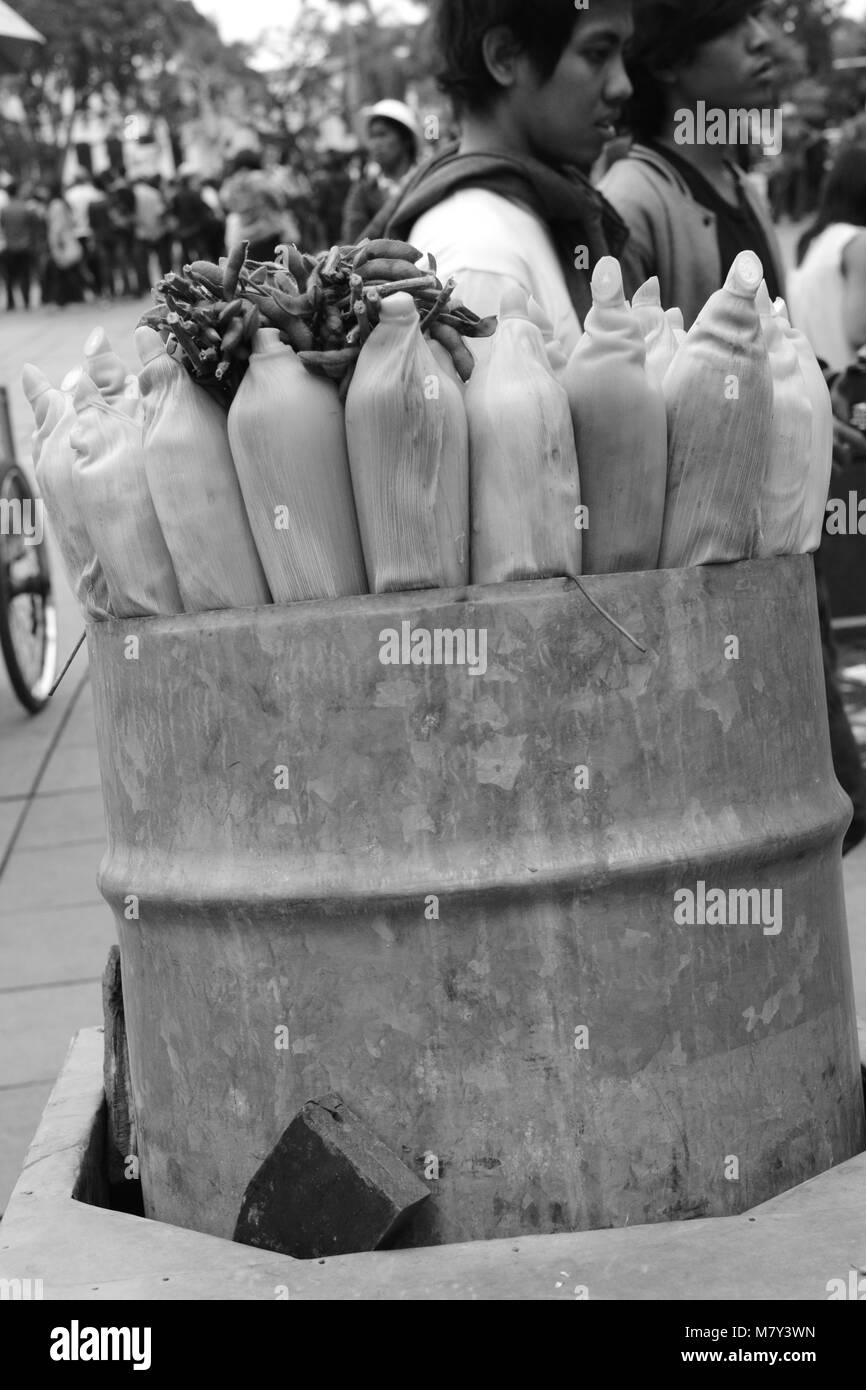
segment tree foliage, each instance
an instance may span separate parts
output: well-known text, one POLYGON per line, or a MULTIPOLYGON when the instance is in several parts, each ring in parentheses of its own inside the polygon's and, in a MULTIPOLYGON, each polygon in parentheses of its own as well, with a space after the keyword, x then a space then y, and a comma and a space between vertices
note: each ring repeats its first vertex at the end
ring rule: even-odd
POLYGON ((157 92, 162 99, 176 97, 172 76, 190 53, 202 54, 202 62, 217 55, 224 70, 247 71, 238 51, 223 44, 213 22, 198 12, 190 0, 16 0, 17 11, 45 36, 46 42, 26 55, 17 87, 32 135, 39 131, 64 149, 76 114, 84 110, 93 94, 110 92, 130 105, 147 93, 157 92))

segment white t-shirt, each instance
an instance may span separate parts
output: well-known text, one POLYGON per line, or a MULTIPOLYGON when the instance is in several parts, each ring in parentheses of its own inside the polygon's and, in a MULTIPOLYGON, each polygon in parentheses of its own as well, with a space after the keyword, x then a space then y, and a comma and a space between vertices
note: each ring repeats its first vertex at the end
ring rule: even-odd
POLYGON ((843 315, 846 289, 841 260, 845 249, 865 229, 852 224, 836 223, 829 226, 813 240, 801 265, 789 273, 787 288, 791 323, 804 332, 816 354, 834 370, 843 371, 855 357, 859 346, 848 344, 843 315))
MULTIPOLYGON (((519 286, 525 294, 533 296, 553 326, 553 333, 568 357, 582 334, 581 324, 573 306, 550 233, 534 212, 486 189, 461 189, 421 216, 407 238, 414 246, 435 256, 440 280, 453 276, 458 281, 455 296, 481 316, 498 313, 502 293, 508 284, 519 286)), ((470 340, 470 345, 477 358, 486 340, 470 340)))
POLYGON ((89 219, 89 210, 91 205, 100 199, 101 195, 92 183, 86 182, 70 186, 65 193, 66 202, 72 213, 75 235, 80 239, 88 238, 91 234, 91 229, 89 219))

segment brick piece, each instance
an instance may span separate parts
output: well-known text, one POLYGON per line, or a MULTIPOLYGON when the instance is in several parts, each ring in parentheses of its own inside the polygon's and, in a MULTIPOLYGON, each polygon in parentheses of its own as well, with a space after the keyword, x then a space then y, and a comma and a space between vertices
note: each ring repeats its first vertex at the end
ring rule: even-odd
POLYGON ((375 1250, 385 1244, 431 1194, 417 1176, 349 1109, 339 1095, 333 1094, 308 1102, 290 1124, 247 1187, 233 1237, 235 1241, 302 1259, 375 1250))
POLYGON ((104 1024, 104 1055, 103 1072, 107 1111, 107 1154, 109 1183, 120 1183, 130 1176, 126 1168, 126 1159, 137 1154, 137 1144, 122 989, 120 953, 118 945, 113 944, 110 948, 102 980, 104 1024))

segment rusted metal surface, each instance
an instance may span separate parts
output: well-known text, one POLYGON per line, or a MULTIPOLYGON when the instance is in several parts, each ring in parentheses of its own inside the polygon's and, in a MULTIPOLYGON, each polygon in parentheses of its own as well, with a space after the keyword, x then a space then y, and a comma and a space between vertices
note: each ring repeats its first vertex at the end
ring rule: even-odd
POLYGON ((839 853, 851 808, 832 775, 811 560, 799 559, 583 580, 587 593, 645 649, 643 654, 566 581, 91 625, 89 643, 109 843, 100 879, 120 930, 127 1025, 147 1215, 214 1234, 231 1235, 246 1185, 293 1115, 309 1098, 333 1090, 430 1185, 432 1194, 404 1239, 423 1244, 737 1213, 860 1152, 865 1138, 839 853), (422 629, 486 632, 486 667, 382 665, 383 632, 422 629), (680 925, 674 895, 703 881, 709 889, 781 892, 781 924, 680 925))

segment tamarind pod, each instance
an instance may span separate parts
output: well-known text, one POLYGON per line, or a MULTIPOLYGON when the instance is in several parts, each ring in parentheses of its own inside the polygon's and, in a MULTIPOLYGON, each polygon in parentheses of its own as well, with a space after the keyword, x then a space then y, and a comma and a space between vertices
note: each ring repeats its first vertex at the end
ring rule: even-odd
POLYGON ((430 291, 436 298, 441 293, 441 289, 437 282, 430 276, 430 284, 418 278, 382 283, 376 286, 382 299, 398 293, 408 293, 414 296, 425 291, 430 291))
POLYGON ((194 341, 184 328, 180 322, 171 324, 172 332, 177 339, 184 352, 188 355, 196 368, 201 367, 201 357, 197 346, 194 341))
POLYGON ((422 332, 436 321, 447 305, 456 286, 456 281, 452 276, 442 288, 436 300, 421 319, 421 328, 422 332))
MULTIPOLYGON (((276 304, 270 295, 249 294, 249 298, 259 311, 262 317, 267 323, 283 332, 292 332, 295 325, 303 322, 296 316, 286 311, 276 304)), ((310 341, 301 345, 307 347, 313 347, 312 332, 309 333, 310 341)))
POLYGON ((297 282, 298 288, 302 293, 306 288, 309 273, 302 254, 295 245, 290 245, 286 247, 285 267, 297 282))
POLYGON ((380 319, 382 301, 379 292, 373 288, 365 289, 364 299, 371 328, 375 328, 378 324, 380 319))
POLYGON ((207 326, 218 324, 226 306, 222 300, 212 300, 207 303, 195 306, 194 313, 196 320, 200 323, 207 326))
POLYGON ((255 301, 265 323, 282 331, 295 320, 293 316, 288 314, 275 305, 272 300, 262 298, 255 301))
POLYGON ((245 327, 244 319, 240 315, 231 320, 222 340, 222 356, 227 357, 237 349, 243 340, 245 327))
POLYGON ((257 267, 249 276, 249 283, 255 285, 267 285, 270 272, 269 267, 265 264, 257 267))
POLYGON ((376 280, 385 281, 394 281, 410 279, 435 279, 416 268, 411 262, 400 259, 380 259, 369 260, 356 270, 366 284, 376 280))
POLYGON ((372 331, 372 325, 370 320, 370 316, 367 304, 362 299, 355 304, 354 309, 359 331, 359 341, 362 346, 366 343, 372 331))
POLYGON ((247 301, 245 302, 242 315, 244 323, 244 339, 251 340, 255 335, 261 326, 262 318, 261 314, 257 306, 247 301))
POLYGON ((199 324, 198 331, 205 341, 211 344, 217 348, 221 347, 222 339, 220 333, 212 326, 205 324, 199 324))
POLYGON ((224 328, 235 317, 243 311, 245 301, 237 297, 227 304, 223 305, 221 312, 217 321, 220 328, 224 328))
POLYGON ((333 277, 339 268, 342 257, 338 246, 334 246, 329 251, 323 261, 320 263, 319 270, 322 279, 333 277))
POLYGON ((289 346, 297 353, 313 350, 315 342, 314 336, 310 327, 300 319, 292 316, 286 316, 285 323, 280 329, 281 340, 289 346))
POLYGON ((354 346, 331 351, 306 351, 299 353, 300 359, 306 368, 315 373, 327 376, 331 380, 340 381, 347 370, 355 364, 360 353, 360 347, 354 346))
POLYGON ((309 291, 299 295, 289 295, 274 287, 268 292, 275 304, 285 312, 295 316, 309 318, 317 307, 314 294, 310 294, 309 291))
POLYGON ((475 365, 475 359, 470 350, 466 345, 457 329, 444 324, 440 318, 431 326, 430 335, 447 350, 461 379, 465 382, 470 381, 475 365))
POLYGON ((477 324, 481 322, 481 317, 472 311, 459 300, 452 298, 448 311, 459 317, 465 318, 467 322, 477 324))
POLYGON ((223 275, 222 294, 225 301, 231 301, 235 296, 239 277, 245 261, 249 247, 249 241, 242 241, 234 246, 229 253, 223 275))
POLYGON ((493 336, 498 326, 498 317, 493 315, 481 320, 476 324, 468 324, 461 318, 448 312, 443 312, 436 321, 457 329, 465 338, 483 338, 493 336))
POLYGON ((345 330, 341 313, 336 305, 328 305, 325 312, 321 329, 322 335, 326 341, 330 340, 329 345, 335 347, 344 345, 345 339, 345 330))
POLYGON ((422 258, 423 253, 409 243, 402 241, 390 239, 377 239, 372 241, 367 240, 359 245, 353 258, 353 265, 356 270, 368 262, 376 259, 397 260, 414 264, 422 258))
POLYGON ((278 269, 274 274, 273 281, 274 285, 282 292, 294 296, 298 296, 299 288, 297 281, 293 275, 286 270, 278 269))

